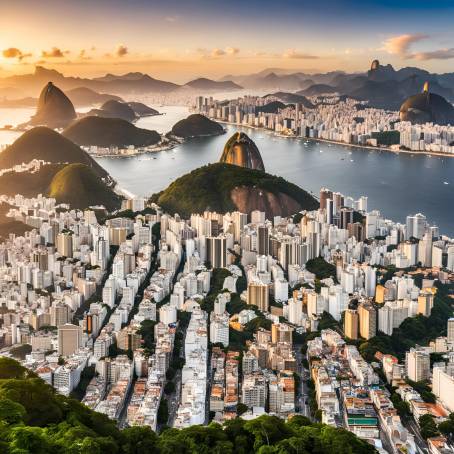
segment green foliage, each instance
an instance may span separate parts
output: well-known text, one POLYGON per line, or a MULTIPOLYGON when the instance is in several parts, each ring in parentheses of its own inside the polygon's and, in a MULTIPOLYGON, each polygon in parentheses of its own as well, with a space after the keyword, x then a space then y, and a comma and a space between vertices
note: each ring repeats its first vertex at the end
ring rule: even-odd
POLYGON ((378 140, 377 141, 378 145, 383 145, 388 146, 401 143, 400 142, 400 132, 395 130, 391 130, 391 131, 372 132, 371 137, 378 140))
POLYGON ((337 282, 336 275, 336 267, 325 260, 321 257, 317 257, 308 261, 306 264, 306 269, 310 272, 316 275, 317 278, 321 280, 332 277, 337 282))
POLYGON ((448 418, 448 419, 442 422, 438 425, 438 429, 440 433, 446 437, 452 442, 454 439, 454 413, 451 413, 448 418))
MULTIPOLYGON (((73 399, 58 395, 39 378, 29 377, 22 367, 0 358, 2 378, 0 382, 0 452, 19 454, 63 454, 67 453, 76 454, 128 454, 151 453, 162 454, 189 453, 223 453, 248 454, 252 452, 293 453, 308 453, 321 454, 334 451, 340 454, 367 454, 375 452, 373 446, 344 430, 312 423, 306 417, 296 416, 286 422, 274 416, 263 416, 248 422, 238 418, 227 422, 222 426, 213 422, 207 426, 194 426, 181 430, 165 428, 168 418, 167 399, 162 399, 158 414, 158 422, 165 430, 158 436, 148 427, 133 427, 120 431, 115 424, 104 415, 95 412, 73 399)), ((239 412, 245 409, 238 405, 239 412)))
POLYGON ((168 403, 166 399, 162 397, 158 411, 157 418, 158 424, 166 424, 168 420, 169 414, 168 407, 168 403))
POLYGON ((172 127, 171 134, 177 137, 186 138, 191 138, 199 136, 204 136, 219 135, 224 133, 223 127, 218 123, 200 114, 191 114, 186 118, 179 121, 172 127))
POLYGON ((143 347, 150 351, 154 351, 154 328, 157 322, 150 320, 145 320, 141 322, 141 325, 138 331, 142 338, 143 343, 143 347))
POLYGON ((426 440, 429 438, 434 437, 439 435, 439 430, 438 432, 437 426, 432 415, 428 414, 425 414, 420 417, 418 423, 419 421, 420 431, 421 437, 425 439, 426 440))
MULTIPOLYGON (((361 344, 359 349, 363 356, 368 361, 372 361, 375 353, 379 351, 385 354, 391 354, 401 359, 405 356, 405 352, 417 344, 422 345, 427 345, 432 340, 446 333, 447 320, 452 316, 453 309, 449 293, 453 286, 437 283, 438 291, 434 299, 434 304, 429 318, 419 314, 415 317, 406 318, 398 328, 394 329, 392 336, 388 336, 382 333, 377 334, 375 337, 361 344)), ((382 282, 388 279, 388 272, 391 276, 395 271, 391 266, 382 282)))
POLYGON ((48 196, 54 198, 59 202, 69 203, 72 208, 76 208, 83 209, 93 205, 104 205, 107 209, 112 210, 119 207, 120 200, 119 196, 101 180, 92 168, 87 165, 78 163, 74 163, 65 166, 58 172, 54 176, 49 185, 48 196))
POLYGON ((105 147, 116 146, 120 147, 132 145, 136 147, 143 147, 157 144, 161 140, 161 136, 156 131, 138 128, 128 121, 120 118, 106 118, 94 116, 88 116, 78 120, 73 123, 63 131, 62 135, 79 145, 84 146, 95 145, 101 147, 105 147))
POLYGON ((231 191, 238 187, 255 187, 264 191, 268 191, 273 194, 286 194, 298 203, 302 209, 310 210, 318 208, 318 203, 309 193, 282 178, 260 171, 222 163, 215 163, 197 169, 177 179, 164 191, 152 197, 152 201, 157 202, 166 212, 173 213, 178 212, 181 216, 189 217, 191 213, 202 213, 208 208, 214 211, 223 213, 237 209, 231 198, 231 191))

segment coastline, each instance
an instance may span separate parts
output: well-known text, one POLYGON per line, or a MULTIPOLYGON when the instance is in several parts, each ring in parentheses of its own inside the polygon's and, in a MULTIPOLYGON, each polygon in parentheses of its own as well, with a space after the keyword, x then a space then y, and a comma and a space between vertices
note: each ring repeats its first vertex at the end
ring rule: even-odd
POLYGON ((344 142, 318 138, 302 137, 291 135, 280 134, 266 128, 240 124, 216 119, 218 123, 239 127, 248 128, 254 130, 262 131, 273 136, 282 138, 302 140, 338 145, 347 148, 355 148, 366 149, 376 151, 382 151, 399 155, 400 153, 409 154, 413 156, 428 156, 447 157, 454 158, 454 153, 432 152, 408 150, 395 150, 385 147, 376 147, 368 145, 349 144, 344 142))

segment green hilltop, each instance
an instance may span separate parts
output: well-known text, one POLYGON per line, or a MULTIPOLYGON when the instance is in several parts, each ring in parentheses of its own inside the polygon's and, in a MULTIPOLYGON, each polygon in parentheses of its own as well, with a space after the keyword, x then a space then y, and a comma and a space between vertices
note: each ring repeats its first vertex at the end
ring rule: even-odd
POLYGON ((268 216, 288 216, 303 210, 312 210, 318 208, 318 202, 307 192, 282 178, 260 171, 223 163, 214 163, 197 169, 177 179, 162 192, 152 196, 152 201, 157 203, 166 211, 170 213, 177 213, 186 217, 193 213, 202 213, 207 209, 223 213, 236 210, 249 213, 255 209, 259 209, 266 212, 268 216))
POLYGON ((156 145, 161 139, 160 134, 154 131, 138 128, 128 121, 118 118, 108 118, 92 116, 87 116, 69 125, 63 132, 63 136, 69 139, 75 143, 82 146, 88 146, 93 145, 101 147, 106 147, 114 146, 121 147, 131 145, 138 147, 142 147, 156 145))
POLYGON ((182 138, 188 138, 218 135, 222 134, 225 132, 222 126, 218 123, 200 114, 192 114, 186 118, 177 122, 172 128, 170 132, 171 135, 182 138))
POLYGON ((16 165, 29 162, 35 159, 43 160, 52 163, 83 163, 90 167, 101 177, 108 177, 107 173, 99 164, 77 145, 54 130, 44 127, 37 127, 27 131, 23 134, 12 144, 5 149, 0 155, 0 168, 10 168, 16 165))
POLYGON ((69 203, 72 208, 78 208, 82 209, 94 205, 103 205, 109 210, 113 210, 119 207, 120 200, 119 196, 114 193, 112 189, 99 179, 95 172, 85 164, 75 163, 66 166, 57 172, 50 183, 47 193, 49 197, 53 197, 60 203, 69 203))

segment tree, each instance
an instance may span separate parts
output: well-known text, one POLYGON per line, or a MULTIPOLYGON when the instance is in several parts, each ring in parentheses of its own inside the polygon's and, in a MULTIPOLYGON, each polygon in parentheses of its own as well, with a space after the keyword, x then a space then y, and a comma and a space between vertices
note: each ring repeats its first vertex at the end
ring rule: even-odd
POLYGON ((439 435, 438 429, 433 416, 429 414, 424 414, 426 415, 422 415, 419 419, 419 422, 421 437, 425 439, 426 440, 429 438, 434 437, 439 435))
POLYGON ((246 412, 248 411, 248 406, 242 403, 238 403, 237 408, 237 412, 238 416, 240 416, 246 412))
POLYGON ((134 427, 127 428, 122 431, 123 439, 122 448, 125 454, 138 454, 156 451, 156 446, 158 438, 155 432, 153 432, 149 426, 132 426, 134 427))
POLYGON ((453 441, 454 439, 454 413, 450 413, 448 419, 442 422, 438 425, 438 430, 451 441, 453 441))
POLYGON ((19 453, 48 454, 50 449, 48 437, 46 435, 45 429, 38 427, 19 426, 12 429, 10 435, 10 453, 19 453))
POLYGON ((162 398, 158 409, 157 420, 159 424, 166 424, 168 420, 169 414, 168 407, 168 403, 166 399, 162 398))
POLYGON ((168 381, 165 386, 164 388, 164 392, 169 395, 170 394, 171 394, 176 391, 175 390, 176 388, 174 382, 170 381, 168 381))
POLYGON ((7 398, 0 399, 0 421, 4 421, 6 424, 10 425, 17 424, 23 421, 26 414, 25 408, 20 404, 14 401, 7 398))

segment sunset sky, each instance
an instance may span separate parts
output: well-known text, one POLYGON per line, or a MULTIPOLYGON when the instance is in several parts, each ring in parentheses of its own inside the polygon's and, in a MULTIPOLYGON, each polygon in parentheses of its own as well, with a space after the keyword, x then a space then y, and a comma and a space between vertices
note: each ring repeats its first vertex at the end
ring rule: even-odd
POLYGON ((271 67, 312 72, 333 70, 364 71, 374 58, 397 67, 418 66, 436 72, 454 72, 454 1, 396 1, 322 0, 318 1, 294 0, 257 1, 177 0, 156 1, 122 0, 71 0, 10 1, 0 0, 0 76, 31 72, 37 64, 56 69, 67 75, 95 76, 109 72, 122 73, 132 71, 146 72, 155 77, 181 82, 201 75, 216 78, 228 74, 245 74, 271 67))

